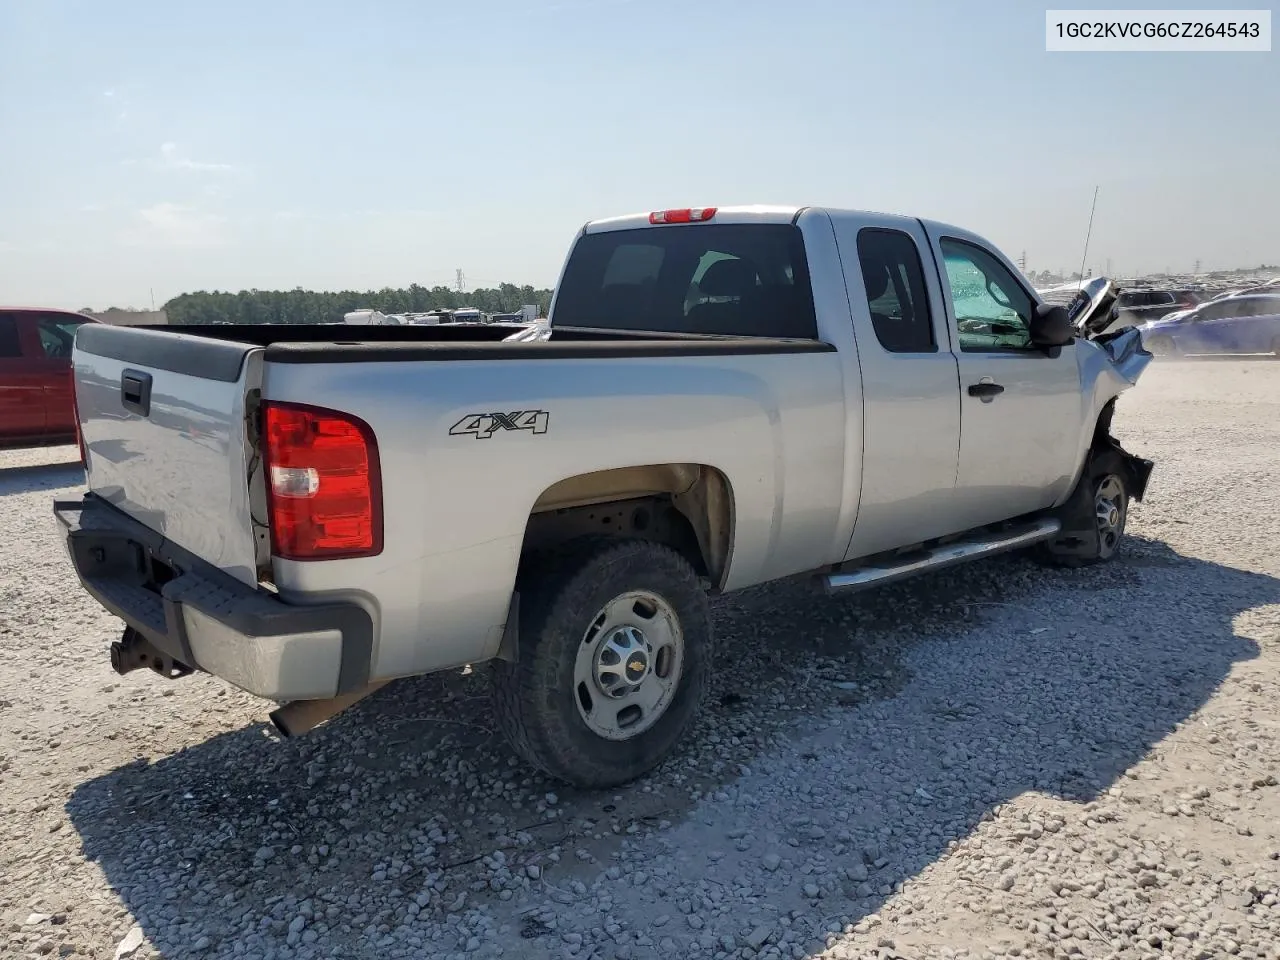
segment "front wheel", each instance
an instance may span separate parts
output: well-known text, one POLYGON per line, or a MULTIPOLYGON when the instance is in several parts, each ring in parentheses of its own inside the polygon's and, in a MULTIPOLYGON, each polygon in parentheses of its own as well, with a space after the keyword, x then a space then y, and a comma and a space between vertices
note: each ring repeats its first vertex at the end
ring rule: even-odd
POLYGON ((1058 566, 1077 567, 1109 562, 1119 553, 1125 533, 1130 503, 1132 499, 1130 475, 1121 456, 1113 451, 1103 451, 1092 456, 1080 481, 1082 488, 1071 499, 1079 504, 1077 497, 1086 498, 1072 513, 1079 525, 1070 545, 1066 547, 1052 543, 1043 545, 1039 551, 1040 558, 1058 566), (1093 528, 1086 533, 1086 524, 1093 528))
POLYGON ((1098 538, 1098 550, 1094 562, 1103 562, 1109 560, 1118 552, 1125 530, 1130 499, 1123 471, 1105 472, 1095 481, 1094 504, 1098 538))
POLYGON ((631 781, 662 763, 692 726, 710 677, 711 630, 707 598, 691 565, 677 552, 658 543, 630 540, 580 543, 551 561, 530 563, 532 570, 521 578, 517 662, 493 661, 492 674, 495 711, 501 729, 520 757, 553 777, 583 788, 608 788, 631 781))

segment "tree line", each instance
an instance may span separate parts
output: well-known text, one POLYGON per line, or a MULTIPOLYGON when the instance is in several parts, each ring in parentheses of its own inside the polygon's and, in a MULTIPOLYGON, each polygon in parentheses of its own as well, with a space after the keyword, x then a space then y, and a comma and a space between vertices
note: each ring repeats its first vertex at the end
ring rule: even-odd
POLYGON ((237 293, 220 291, 183 293, 163 305, 169 324, 245 323, 341 323, 345 314, 359 309, 374 309, 386 314, 419 313, 437 309, 477 308, 486 313, 516 312, 523 304, 538 304, 541 316, 549 309, 552 290, 504 283, 495 288, 483 288, 462 293, 444 286, 428 288, 415 284, 407 288, 360 292, 356 291, 325 292, 296 289, 288 291, 243 290, 237 293))

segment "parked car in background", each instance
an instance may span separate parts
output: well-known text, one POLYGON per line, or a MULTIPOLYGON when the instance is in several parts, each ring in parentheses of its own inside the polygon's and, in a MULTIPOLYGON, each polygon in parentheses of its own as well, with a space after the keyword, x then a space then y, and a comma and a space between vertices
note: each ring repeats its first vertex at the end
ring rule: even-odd
POLYGON ((1271 293, 1280 293, 1280 277, 1260 283, 1230 289, 1218 293, 1211 299, 1220 300, 1235 296, 1271 293))
POLYGON ((66 311, 31 308, 0 308, 0 449, 73 443, 77 441, 77 420, 75 415, 71 356, 76 331, 81 324, 97 322, 91 317, 66 311))
POLYGON ((1172 312, 1192 308, 1198 305, 1199 299, 1194 292, 1187 290, 1128 289, 1120 292, 1118 300, 1118 314, 1114 329, 1120 329, 1160 318, 1172 312))
POLYGON ((1158 355, 1197 354, 1232 354, 1273 353, 1280 358, 1280 292, 1261 294, 1246 294, 1211 301, 1191 310, 1147 323, 1140 326, 1144 346, 1151 352, 1158 355))

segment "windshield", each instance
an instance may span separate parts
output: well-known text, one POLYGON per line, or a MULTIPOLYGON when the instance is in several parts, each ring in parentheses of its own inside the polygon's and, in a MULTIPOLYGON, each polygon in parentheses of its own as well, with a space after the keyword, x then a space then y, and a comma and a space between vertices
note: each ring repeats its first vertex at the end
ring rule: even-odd
POLYGON ((614 231, 583 235, 574 247, 556 297, 553 322, 558 326, 581 326, 611 329, 742 336, 817 339, 815 314, 800 229, 792 224, 698 224, 614 231))

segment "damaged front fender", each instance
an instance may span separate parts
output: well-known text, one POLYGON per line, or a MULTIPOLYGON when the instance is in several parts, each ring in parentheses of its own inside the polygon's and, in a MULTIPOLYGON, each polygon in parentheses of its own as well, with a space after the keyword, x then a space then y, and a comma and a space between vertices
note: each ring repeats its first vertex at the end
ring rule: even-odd
POLYGON ((1143 500, 1154 466, 1154 462, 1129 453, 1108 431, 1095 444, 1095 450, 1112 450, 1120 457, 1128 475, 1128 491, 1133 499, 1139 501, 1143 500))
POLYGON ((1129 386, 1134 385, 1153 359, 1153 355, 1144 347, 1140 330, 1134 326, 1123 330, 1094 337, 1089 341, 1099 346, 1106 355, 1112 367, 1129 386))
MULTIPOLYGON (((1082 328, 1076 344, 1082 394, 1084 432, 1080 438, 1080 458, 1070 494, 1054 511, 1063 524, 1060 536, 1044 546, 1061 560, 1087 562, 1097 556, 1099 537, 1095 512, 1094 483, 1101 469, 1122 471, 1128 493, 1133 500, 1143 501, 1154 466, 1153 462, 1128 452, 1110 432, 1118 395, 1134 386, 1154 358, 1144 347, 1140 332, 1134 327, 1108 333, 1095 333, 1082 328)), ((1099 288, 1092 291, 1096 297, 1105 298, 1107 292, 1099 288)))
POLYGON ((1088 454, 1084 470, 1071 495, 1054 513, 1063 524, 1059 536, 1045 544, 1045 549, 1061 561, 1086 561, 1097 556, 1099 545, 1099 533, 1095 511, 1094 482, 1112 456, 1119 459, 1129 495, 1135 500, 1143 501, 1154 466, 1153 462, 1129 453, 1108 431, 1113 406, 1107 409, 1088 454))
POLYGON ((1126 487, 1132 498, 1139 501, 1143 500, 1154 465, 1153 461, 1129 453, 1111 433, 1111 426, 1116 406, 1114 401, 1106 405, 1097 421, 1092 442, 1086 456, 1086 461, 1083 476, 1088 477, 1092 465, 1100 456, 1109 453, 1119 458, 1126 475, 1126 487))
MULTIPOLYGON (((1084 423, 1105 430, 1103 418, 1110 419, 1107 411, 1119 394, 1133 387, 1152 361, 1154 356, 1144 348, 1140 332, 1135 327, 1078 341, 1078 360, 1084 410, 1084 423)), ((1094 436, 1087 436, 1087 440, 1093 440, 1094 436)))

